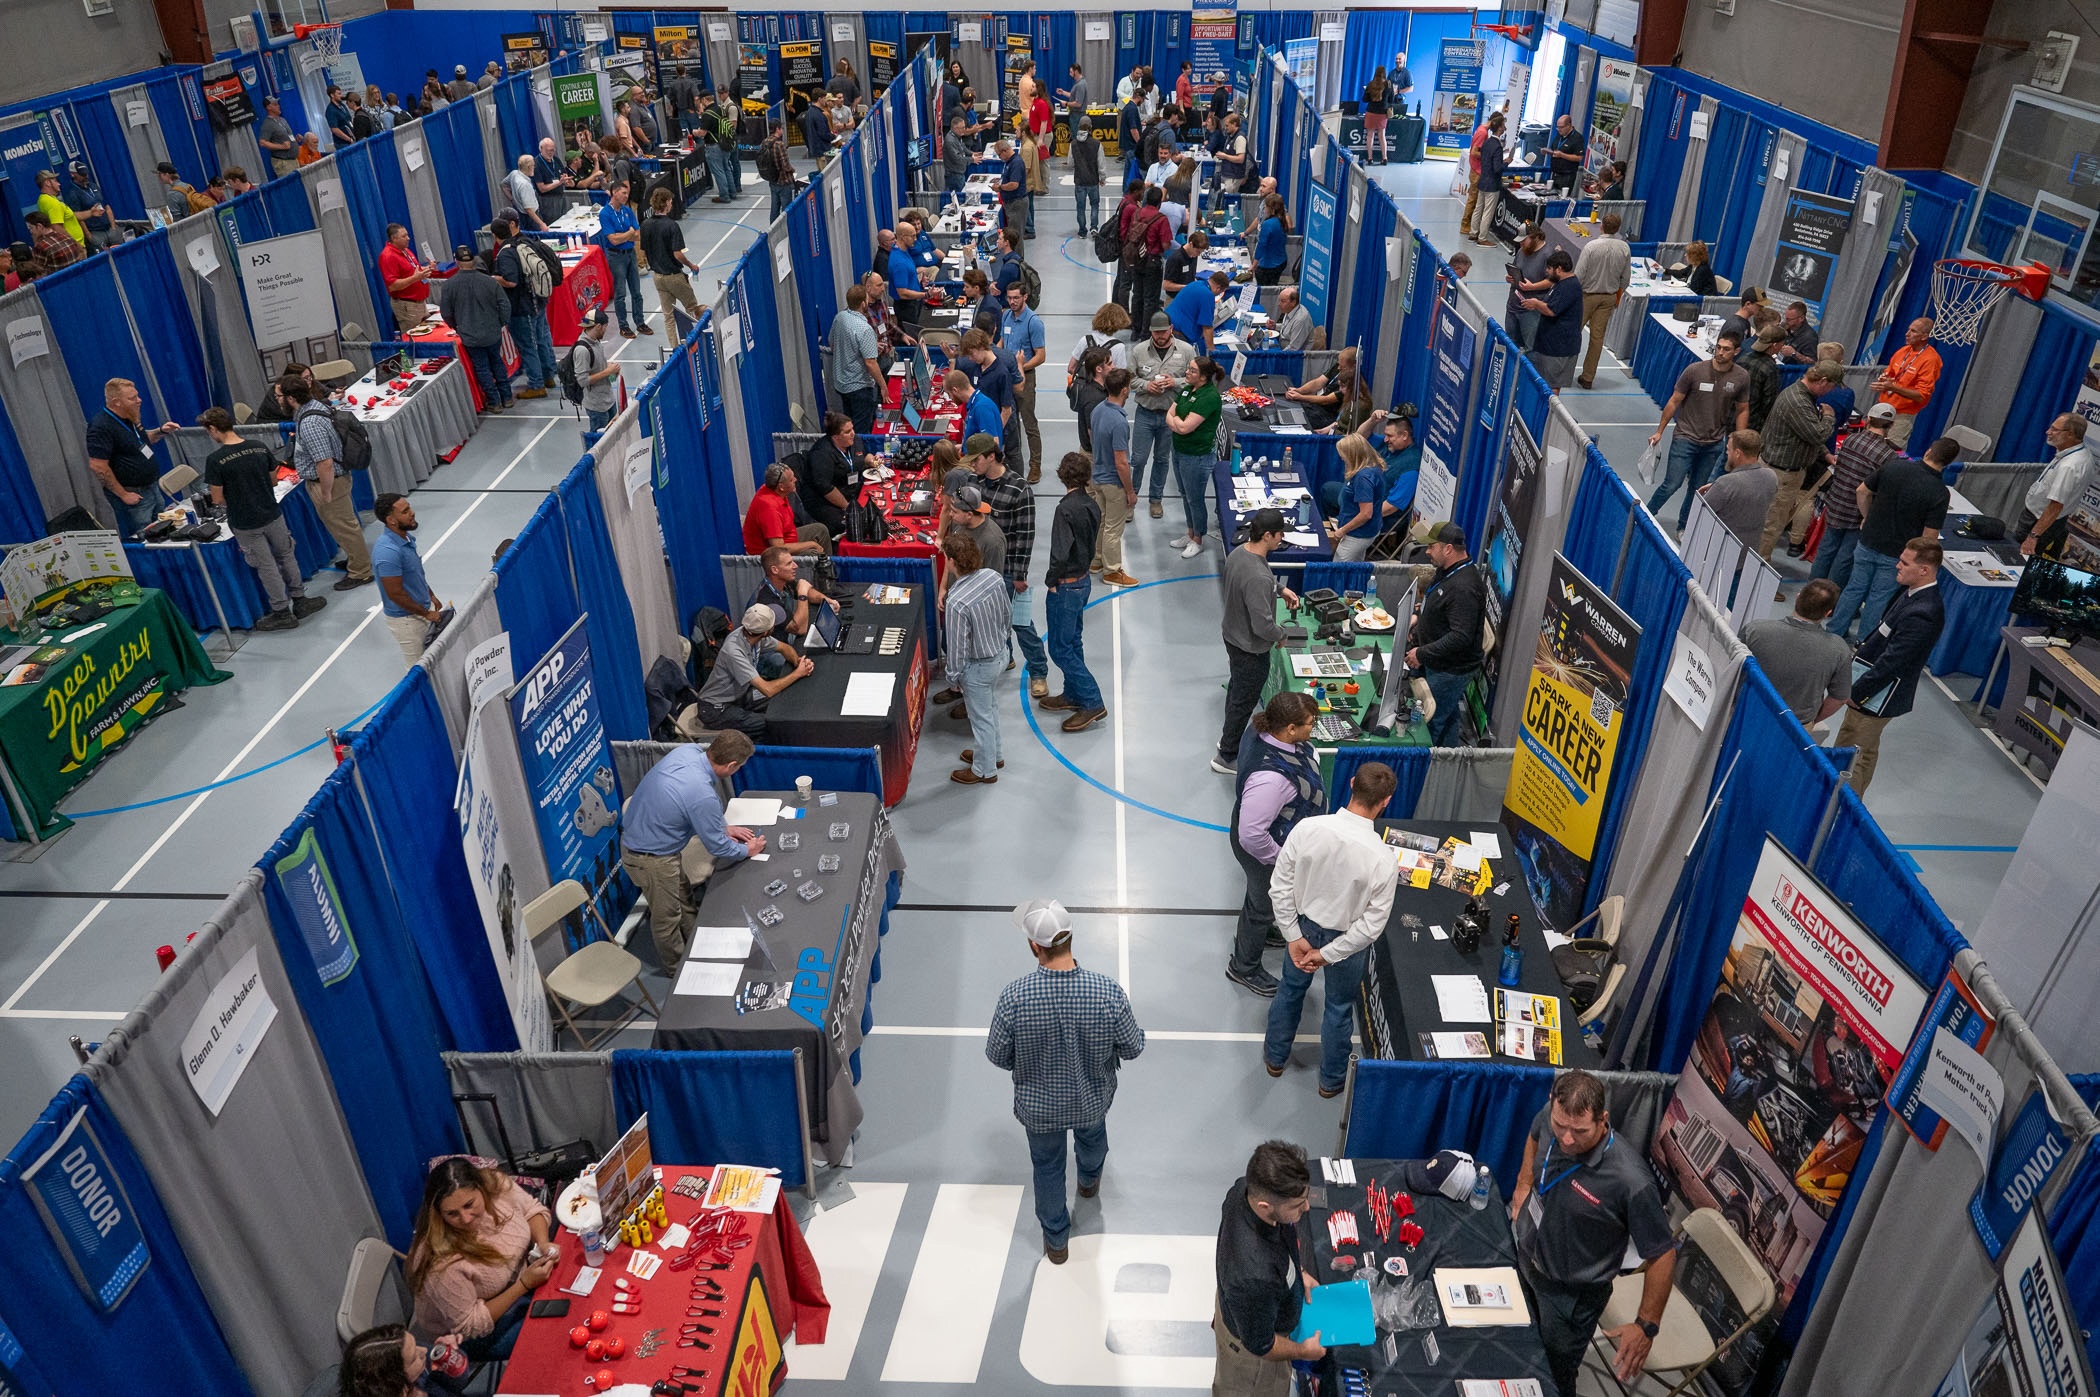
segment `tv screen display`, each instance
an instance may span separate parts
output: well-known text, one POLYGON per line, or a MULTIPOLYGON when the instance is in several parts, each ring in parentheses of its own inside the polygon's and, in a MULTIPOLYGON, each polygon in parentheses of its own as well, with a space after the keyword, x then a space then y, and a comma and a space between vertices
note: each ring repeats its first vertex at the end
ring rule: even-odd
POLYGON ((2016 589, 2011 608, 2013 615, 2036 615, 2059 627, 2075 630, 2087 635, 2100 635, 2100 576, 2039 558, 2029 560, 2016 589))

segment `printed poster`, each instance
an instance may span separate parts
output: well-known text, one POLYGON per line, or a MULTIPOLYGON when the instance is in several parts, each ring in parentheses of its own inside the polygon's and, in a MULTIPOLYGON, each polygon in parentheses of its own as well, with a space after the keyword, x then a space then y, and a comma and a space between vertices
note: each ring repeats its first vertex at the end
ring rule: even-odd
MULTIPOLYGON (((1530 678, 1502 814, 1533 900, 1547 927, 1566 928, 1580 919, 1623 722, 1628 689, 1639 646, 1640 628, 1557 551, 1553 556, 1546 604, 1533 650, 1530 678)), ((1522 638, 1503 634, 1502 646, 1517 647, 1522 638)))
POLYGON ((738 90, 742 111, 748 115, 764 115, 771 103, 767 48, 764 43, 743 43, 739 45, 738 90))
POLYGON ((1777 1313, 1784 1310, 1828 1221, 1840 1204, 1877 1109, 1926 1008, 1926 992, 1905 967, 1776 841, 1766 839, 1715 993, 1657 1141, 1656 1158, 1690 1208, 1716 1207, 1759 1257, 1779 1286, 1777 1313))
POLYGON ((2082 1338, 2080 1317, 2074 1313, 2061 1270, 2038 1212, 2030 1212, 2003 1257, 1999 1281, 1964 1343, 1960 1354, 1933 1397, 2093 1397, 2096 1385, 2082 1338))
MULTIPOLYGON (((1473 551, 1486 576, 1486 614, 1497 635, 1507 635, 1507 618, 1541 482, 1542 453, 1529 428, 1515 412, 1510 414, 1505 435, 1500 484, 1480 546, 1473 551)), ((1487 701, 1492 706, 1505 646, 1498 645, 1487 657, 1484 679, 1487 701)))
POLYGON ((1431 364, 1427 412, 1422 431, 1422 451, 1415 510, 1418 518, 1425 521, 1447 521, 1451 518, 1466 437, 1465 422, 1478 334, 1457 311, 1454 288, 1442 287, 1432 331, 1434 348, 1431 364))
MULTIPOLYGON (((1337 194, 1315 184, 1309 189, 1300 274, 1301 302, 1315 325, 1324 326, 1328 322, 1331 287, 1331 266, 1335 236, 1337 194)), ((1324 142, 1324 135, 1317 138, 1324 142)))
POLYGON ((1807 304, 1810 320, 1820 324, 1823 305, 1833 284, 1836 265, 1843 252, 1853 213, 1853 201, 1794 189, 1788 193, 1770 286, 1781 305, 1796 299, 1807 304))
MULTIPOLYGON (((572 878, 602 900, 615 885, 619 874, 618 813, 621 798, 596 689, 585 618, 581 618, 507 695, 526 790, 532 802, 549 884, 572 878)), ((600 913, 610 917, 609 904, 600 913)))
POLYGON ((546 37, 536 30, 506 33, 499 36, 502 47, 506 72, 513 74, 546 65, 549 60, 546 37))
POLYGON ((1428 121, 1427 158, 1459 160, 1468 152, 1472 135, 1480 118, 1480 95, 1485 42, 1471 39, 1445 39, 1442 43, 1428 121))
POLYGON ((1235 4, 1205 0, 1193 8, 1190 19, 1190 47, 1188 56, 1191 63, 1193 89, 1199 96, 1207 97, 1218 87, 1231 87, 1237 63, 1237 10, 1235 4))
POLYGON ((1601 57, 1597 67, 1588 138, 1583 167, 1586 172, 1598 175, 1612 162, 1627 155, 1621 148, 1620 134, 1632 95, 1636 65, 1619 60, 1601 57))
POLYGON ((825 88, 818 43, 813 42, 782 43, 779 47, 782 85, 785 91, 791 130, 800 131, 796 120, 825 88))
POLYGON ((896 45, 890 42, 871 40, 867 42, 869 69, 869 91, 880 92, 896 79, 897 71, 896 45))

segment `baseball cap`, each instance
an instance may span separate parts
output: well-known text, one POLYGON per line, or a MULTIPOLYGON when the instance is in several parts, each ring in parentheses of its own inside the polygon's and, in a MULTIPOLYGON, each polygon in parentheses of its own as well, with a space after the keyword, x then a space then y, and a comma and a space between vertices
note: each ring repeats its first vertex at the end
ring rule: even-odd
MULTIPOLYGON (((1032 944, 1047 948, 1070 936, 1072 928, 1069 914, 1063 904, 1055 900, 1037 899, 1022 903, 1013 910, 1014 921, 1023 930, 1032 944)), ((1470 1193, 1471 1183, 1469 1179, 1467 1187, 1470 1193)))
POLYGON ((985 501, 981 490, 976 485, 966 485, 950 492, 949 497, 952 507, 963 513, 991 513, 991 506, 985 501))
POLYGON ((1470 1198, 1477 1180, 1478 1168, 1472 1156, 1462 1151, 1443 1150, 1427 1161, 1410 1161, 1403 1167, 1403 1178, 1411 1191, 1425 1193, 1437 1193, 1453 1201, 1464 1201, 1470 1198))
POLYGON ((467 67, 463 64, 455 64, 455 74, 463 76, 467 73, 467 67))
POLYGON ((965 456, 996 454, 1001 447, 999 441, 989 434, 980 432, 970 435, 965 442, 963 449, 965 456))
POLYGON ((1892 423, 1896 420, 1897 414, 1893 406, 1887 403, 1877 402, 1866 411, 1866 420, 1874 422, 1892 423))
POLYGON ((1169 315, 1163 311, 1155 311, 1150 318, 1149 327, 1151 331, 1169 330, 1173 329, 1173 323, 1169 315))
POLYGON ((582 316, 581 323, 586 326, 602 326, 608 324, 608 317, 606 312, 602 307, 589 309, 582 316))
POLYGON ((177 169, 171 162, 163 161, 156 164, 156 172, 161 174, 176 175, 179 173, 177 169))
POLYGON ((1461 547, 1466 545, 1466 537, 1463 528, 1449 521, 1418 521, 1411 531, 1411 541, 1421 544, 1441 543, 1461 547))
POLYGON ((942 480, 942 490, 945 495, 952 498, 956 496, 960 490, 975 483, 976 475, 966 467, 956 466, 947 471, 942 480))

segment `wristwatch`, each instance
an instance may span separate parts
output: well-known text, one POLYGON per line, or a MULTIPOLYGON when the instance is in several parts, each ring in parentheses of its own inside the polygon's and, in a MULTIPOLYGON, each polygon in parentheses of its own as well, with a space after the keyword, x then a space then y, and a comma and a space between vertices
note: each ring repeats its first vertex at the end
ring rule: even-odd
POLYGON ((1644 1335, 1652 1341, 1659 1332, 1659 1324, 1636 1317, 1634 1324, 1642 1331, 1644 1335))

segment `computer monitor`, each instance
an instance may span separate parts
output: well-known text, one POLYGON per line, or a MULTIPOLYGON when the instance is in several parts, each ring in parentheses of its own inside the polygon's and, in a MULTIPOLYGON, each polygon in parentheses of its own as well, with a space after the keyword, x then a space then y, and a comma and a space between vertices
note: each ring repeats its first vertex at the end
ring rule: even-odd
POLYGON ((930 405, 933 379, 930 357, 924 344, 913 347, 910 362, 910 372, 912 390, 921 406, 930 405))
POLYGON ((930 165, 933 160, 931 137, 912 137, 907 144, 909 168, 922 168, 930 165))
POLYGON ((1379 700, 1369 730, 1383 734, 1392 730, 1404 706, 1408 688, 1407 673, 1404 659, 1408 646, 1417 588, 1412 582, 1399 605, 1390 612, 1395 618, 1392 659, 1379 678, 1379 700))
POLYGON ((2100 635, 2100 574, 2078 570, 2050 560, 2035 558, 2028 561, 2014 593, 2010 609, 2013 616, 2035 615, 2049 622, 2051 629, 2087 636, 2100 635))

